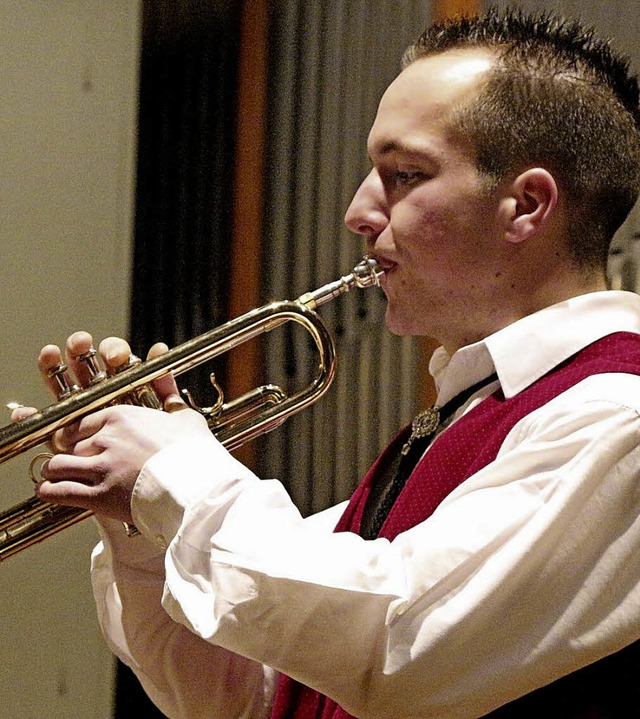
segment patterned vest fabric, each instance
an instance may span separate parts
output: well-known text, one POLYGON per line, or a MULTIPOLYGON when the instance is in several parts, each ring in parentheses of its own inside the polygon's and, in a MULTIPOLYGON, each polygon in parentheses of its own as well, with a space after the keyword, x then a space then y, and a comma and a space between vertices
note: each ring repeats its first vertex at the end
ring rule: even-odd
MULTIPOLYGON (((640 335, 620 331, 590 345, 554 369, 514 397, 506 399, 500 390, 481 402, 439 435, 413 470, 382 527, 379 536, 390 539, 426 520, 453 489, 494 460, 508 433, 518 421, 589 376, 601 373, 619 372, 640 375, 640 335)), ((566 719, 605 719, 630 715, 616 713, 616 706, 640 706, 640 644, 634 645, 504 706, 487 716, 496 719, 525 719, 544 716, 566 719)), ((330 699, 288 677, 283 675, 277 688, 272 719, 355 719, 330 699)), ((406 441, 409 431, 408 427, 397 435, 372 467, 352 497, 335 531, 358 533, 366 501, 377 479, 406 441)))

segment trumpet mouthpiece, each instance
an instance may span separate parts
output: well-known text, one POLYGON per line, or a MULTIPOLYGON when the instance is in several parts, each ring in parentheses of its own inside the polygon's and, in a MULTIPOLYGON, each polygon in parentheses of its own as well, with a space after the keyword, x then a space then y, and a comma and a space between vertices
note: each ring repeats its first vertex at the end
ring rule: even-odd
POLYGON ((349 291, 354 287, 365 288, 379 286, 381 277, 384 271, 374 258, 365 256, 361 262, 352 269, 351 273, 321 287, 311 292, 306 293, 298 298, 298 302, 313 310, 322 305, 349 291))

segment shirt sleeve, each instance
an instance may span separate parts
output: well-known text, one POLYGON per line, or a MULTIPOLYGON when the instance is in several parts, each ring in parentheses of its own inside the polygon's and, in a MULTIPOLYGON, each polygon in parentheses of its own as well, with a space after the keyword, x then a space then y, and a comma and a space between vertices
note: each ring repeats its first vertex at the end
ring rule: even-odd
POLYGON ((638 394, 638 380, 624 375, 602 375, 585 381, 515 425, 495 461, 455 490, 428 520, 392 540, 366 541, 350 533, 330 533, 338 509, 303 520, 278 481, 260 481, 241 466, 226 460, 224 451, 215 441, 172 445, 150 459, 138 480, 132 505, 136 523, 151 542, 166 548, 164 586, 154 589, 176 627, 165 622, 158 631, 181 632, 183 627, 207 644, 283 672, 330 696, 351 713, 364 719, 473 718, 640 639, 640 539, 638 475, 640 427, 637 410, 628 400, 638 394))
POLYGON ((109 646, 116 656, 133 669, 147 694, 166 716, 172 719, 228 719, 234 717, 245 719, 265 719, 269 716, 276 674, 267 667, 207 642, 170 618, 162 608, 162 597, 164 589, 164 552, 143 537, 127 538, 121 524, 107 520, 100 520, 103 539, 94 551, 92 559, 92 581, 99 622, 109 646))
MULTIPOLYGON (((171 510, 175 510, 177 499, 183 499, 180 485, 172 490, 173 501, 156 502, 158 497, 148 496, 151 517, 157 512, 163 523, 150 538, 140 535, 128 538, 121 522, 97 517, 102 539, 92 554, 92 582, 99 623, 111 650, 135 672, 146 692, 158 707, 171 719, 260 719, 269 717, 278 673, 269 667, 204 640, 181 624, 175 622, 162 607, 165 584, 165 555, 167 547, 163 532, 169 533, 175 519, 171 510)), ((218 445, 213 442, 206 459, 215 462, 220 476, 256 478, 218 445)), ((338 520, 321 513, 308 521, 326 525, 329 532, 338 520)), ((195 477, 191 488, 191 502, 198 496, 196 488, 201 477, 195 477)), ((193 449, 187 441, 177 452, 190 456, 193 449)), ((208 472, 203 478, 211 481, 208 472)), ((337 517, 343 511, 337 507, 337 517)))

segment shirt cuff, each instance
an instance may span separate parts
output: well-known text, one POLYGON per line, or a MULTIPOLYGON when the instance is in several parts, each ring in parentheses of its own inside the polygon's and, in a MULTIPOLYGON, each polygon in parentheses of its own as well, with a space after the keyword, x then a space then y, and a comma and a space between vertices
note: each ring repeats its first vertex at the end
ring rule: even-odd
POLYGON ((120 566, 139 571, 149 571, 151 567, 162 567, 164 553, 156 542, 151 542, 145 537, 141 535, 133 536, 128 535, 122 522, 99 515, 93 515, 102 541, 93 549, 92 562, 107 549, 109 556, 114 558, 120 566))
POLYGON ((212 435, 211 438, 176 441, 152 456, 142 468, 133 490, 131 502, 132 517, 136 526, 142 534, 165 550, 178 532, 186 513, 206 497, 215 497, 217 493, 229 492, 230 484, 238 484, 246 480, 257 481, 254 474, 232 456, 212 435))

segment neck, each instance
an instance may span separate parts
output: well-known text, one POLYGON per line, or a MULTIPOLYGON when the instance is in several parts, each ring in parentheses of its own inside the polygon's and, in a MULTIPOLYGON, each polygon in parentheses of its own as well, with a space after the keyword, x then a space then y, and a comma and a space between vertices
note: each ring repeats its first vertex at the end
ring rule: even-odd
POLYGON ((466 316, 473 320, 473 326, 463 326, 451 330, 459 330, 456 337, 452 331, 448 337, 439 339, 447 351, 451 354, 462 347, 481 340, 499 330, 525 317, 545 308, 574 297, 593 292, 607 290, 607 284, 604 272, 592 271, 582 271, 562 272, 558 269, 547 268, 548 272, 539 274, 540 279, 534 282, 531 275, 518 278, 510 277, 508 281, 494 284, 490 287, 484 311, 480 316, 476 308, 470 307, 466 316))

